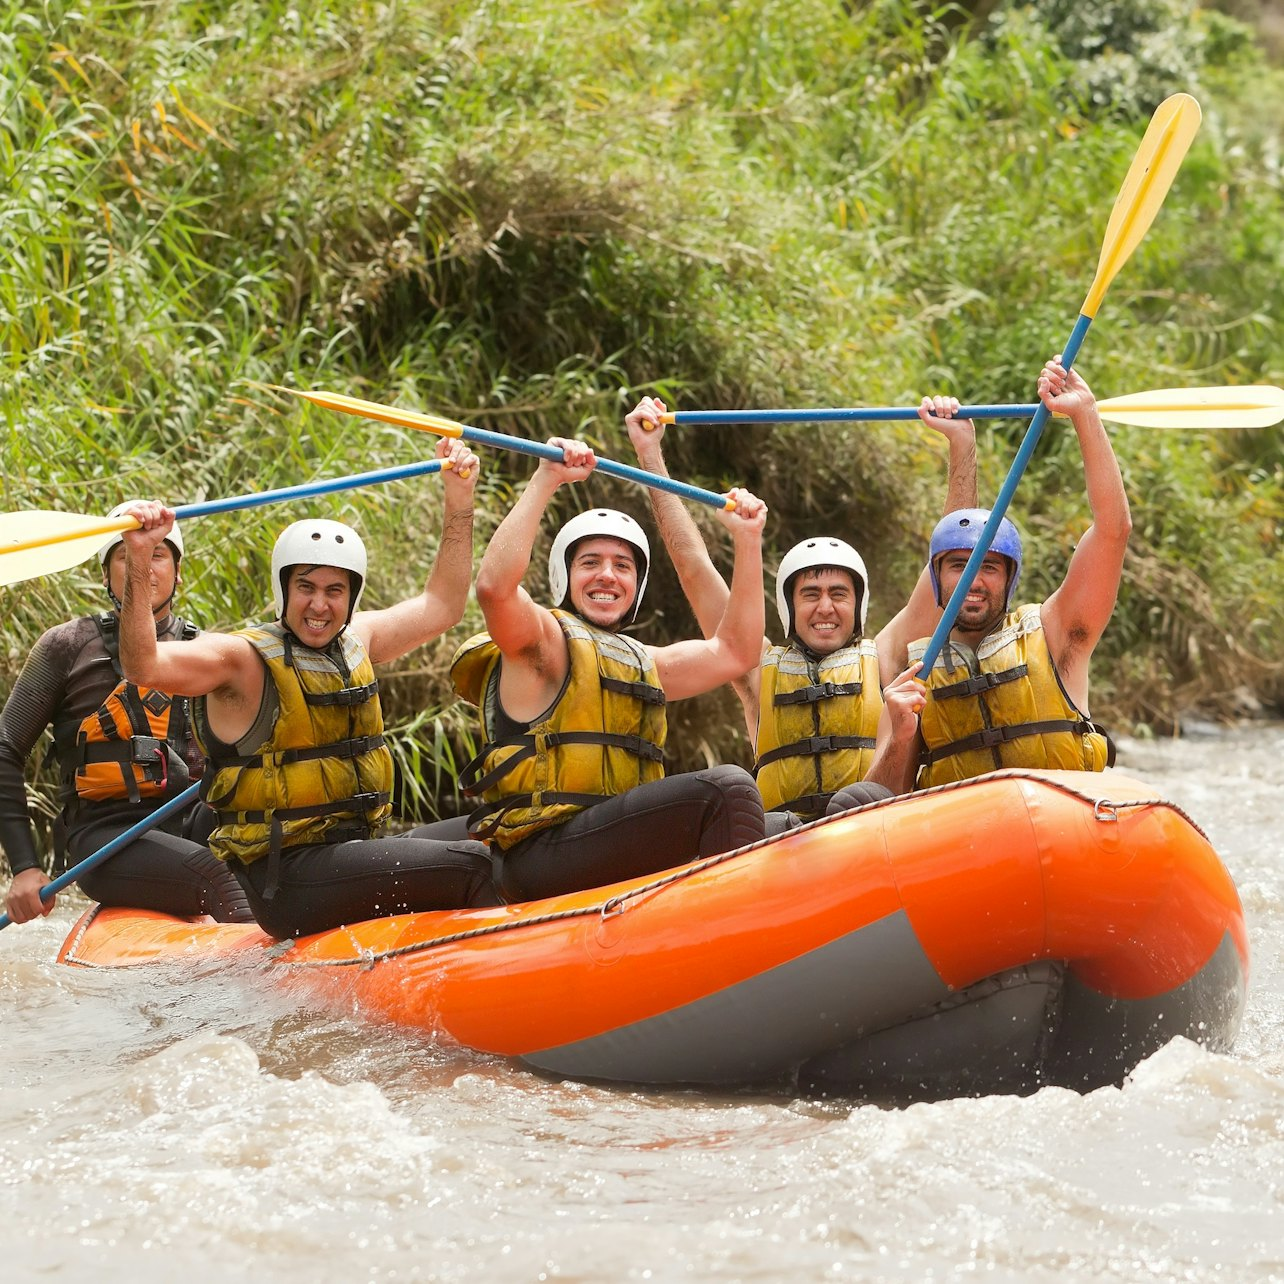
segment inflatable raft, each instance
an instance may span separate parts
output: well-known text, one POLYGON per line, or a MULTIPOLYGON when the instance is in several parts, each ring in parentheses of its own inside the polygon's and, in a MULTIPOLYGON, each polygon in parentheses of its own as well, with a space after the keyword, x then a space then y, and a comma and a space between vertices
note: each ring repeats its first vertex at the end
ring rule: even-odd
POLYGON ((249 957, 374 1016, 422 1029, 436 1040, 508 1057, 549 1075, 634 1084, 770 1088, 887 1100, 926 1099, 1063 1085, 1085 1090, 1121 1080, 1137 1063, 1177 1035, 1226 1051, 1235 1037, 1245 998, 1250 956, 1241 905, 1232 881, 1205 835, 1182 810, 1124 774, 1007 771, 867 806, 740 850, 645 878, 558 898, 491 909, 412 914, 356 924, 295 942, 274 942, 255 927, 180 920, 142 911, 92 908, 70 932, 58 960, 81 967, 121 967, 174 958, 249 957))

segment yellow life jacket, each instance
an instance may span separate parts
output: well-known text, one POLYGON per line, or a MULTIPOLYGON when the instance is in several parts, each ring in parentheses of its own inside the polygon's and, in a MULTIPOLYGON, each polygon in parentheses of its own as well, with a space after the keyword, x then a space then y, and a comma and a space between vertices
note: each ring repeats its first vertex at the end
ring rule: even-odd
MULTIPOLYGON (((1047 645, 1038 605, 1026 605, 1007 615, 999 628, 984 638, 976 651, 951 639, 944 645, 927 680, 927 700, 919 726, 926 747, 918 780, 919 788, 965 779, 1004 767, 1100 771, 1113 762, 1113 748, 1106 734, 1077 709, 1064 690, 1047 645)), ((909 645, 909 661, 920 660, 926 648, 927 639, 909 645)))
POLYGON ((377 679, 363 644, 349 628, 323 651, 306 647, 278 623, 238 632, 256 648, 274 687, 278 710, 269 735, 246 754, 236 750, 252 746, 223 744, 210 730, 205 697, 193 702, 196 733, 210 760, 201 796, 218 815, 219 825, 210 840, 210 849, 222 859, 237 858, 246 864, 293 846, 325 844, 378 835, 391 811, 392 759, 384 740, 377 679))
MULTIPOLYGON (((104 650, 119 681, 100 706, 80 722, 73 741, 60 756, 78 799, 90 802, 127 799, 132 803, 175 795, 191 783, 192 767, 200 762, 193 750, 187 700, 149 688, 141 688, 125 680, 119 660, 119 621, 115 614, 105 614, 94 619, 104 650)), ((192 640, 200 630, 175 616, 166 640, 192 640)))
POLYGON ((469 818, 470 831, 507 849, 540 830, 560 824, 588 806, 664 776, 662 761, 666 730, 665 696, 652 658, 640 642, 594 627, 568 612, 553 610, 567 642, 570 664, 567 680, 552 706, 540 717, 521 729, 503 714, 498 695, 501 652, 486 633, 462 643, 452 662, 451 677, 459 696, 478 707, 486 746, 459 776, 464 791, 486 800, 469 818))
POLYGON ((811 659, 795 645, 770 647, 762 662, 755 772, 766 810, 787 810, 809 817, 821 815, 833 794, 848 784, 862 780, 873 759, 879 717, 883 706, 877 650, 872 640, 861 639, 829 655, 811 659))

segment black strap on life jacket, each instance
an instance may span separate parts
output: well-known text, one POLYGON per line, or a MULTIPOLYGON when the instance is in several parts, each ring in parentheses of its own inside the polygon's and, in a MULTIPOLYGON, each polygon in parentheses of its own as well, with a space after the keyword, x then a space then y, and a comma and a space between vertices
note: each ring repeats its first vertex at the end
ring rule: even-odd
POLYGON ((938 687, 932 685, 930 692, 932 699, 945 699, 977 696, 1005 684, 1026 678, 1028 674, 1028 665, 1022 664, 1011 669, 995 672, 984 672, 950 684, 938 687))
POLYGON ((755 776, 762 767, 785 758, 799 756, 806 757, 852 749, 873 749, 876 744, 876 738, 861 736, 814 736, 795 741, 775 748, 760 756, 754 767, 755 776))
POLYGON ((1092 723, 1082 720, 1048 720, 987 728, 936 749, 929 749, 922 756, 923 763, 929 766, 942 759, 962 753, 979 749, 993 749, 1003 744, 1031 736, 1062 733, 1087 734, 1097 730, 1092 723))
POLYGON ((784 706, 807 703, 816 703, 822 700, 840 697, 859 696, 863 689, 863 682, 836 683, 826 681, 788 692, 777 692, 772 700, 775 706, 784 706))
MULTIPOLYGON (((537 736, 528 733, 491 742, 460 772, 458 779, 460 788, 469 795, 483 793, 501 780, 520 764, 536 754, 539 747, 537 736), (492 752, 515 746, 519 750, 483 776, 479 775, 486 759, 492 752)), ((544 745, 550 748, 573 745, 597 745, 624 750, 643 760, 658 762, 663 760, 663 750, 654 742, 638 736, 586 731, 582 732, 571 731, 548 734, 542 737, 544 745)))
POLYGON ((383 747, 386 742, 382 732, 368 736, 351 738, 323 745, 294 748, 273 753, 223 757, 218 758, 216 767, 263 767, 266 758, 271 758, 278 763, 283 764, 332 758, 344 760, 350 760, 383 747))
MULTIPOLYGON (((536 796, 533 792, 510 796, 482 805, 469 814, 467 823, 470 835, 482 841, 489 840, 499 828, 508 812, 532 805, 536 796)), ((612 795, 589 794, 568 792, 547 791, 539 794, 540 805, 573 805, 587 808, 608 800, 612 795)))
MULTIPOLYGON (((337 691, 320 693, 308 691, 294 659, 296 643, 317 654, 316 650, 301 643, 287 629, 282 638, 284 664, 295 670, 305 703, 311 706, 351 707, 364 703, 378 694, 379 685, 376 677, 370 683, 354 687, 346 686, 337 691)), ((321 653, 327 657, 346 682, 351 676, 344 660, 340 642, 337 638, 321 653)))
POLYGON ((662 689, 644 682, 632 682, 599 674, 599 681, 602 689, 629 696, 647 704, 662 705, 666 704, 666 696, 662 689))

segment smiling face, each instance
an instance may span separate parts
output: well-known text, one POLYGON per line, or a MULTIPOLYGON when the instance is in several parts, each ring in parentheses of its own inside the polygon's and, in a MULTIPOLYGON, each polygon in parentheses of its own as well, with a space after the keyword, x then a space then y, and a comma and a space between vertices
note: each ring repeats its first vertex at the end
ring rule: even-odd
POLYGON ((638 574, 635 551, 627 542, 610 537, 595 537, 580 541, 573 549, 568 570, 568 598, 575 611, 588 622, 602 628, 616 628, 627 619, 636 598, 638 574))
POLYGON ((808 649, 819 655, 828 655, 845 646, 852 638, 856 630, 858 596, 853 576, 847 571, 835 568, 807 569, 794 578, 791 588, 794 634, 808 649))
MULTIPOLYGON (((169 615, 169 606, 181 578, 173 547, 165 540, 153 548, 150 566, 150 608, 159 620, 169 615)), ((126 550, 123 542, 113 547, 104 570, 104 582, 117 602, 122 600, 124 591, 126 550)))
POLYGON ((349 571, 329 566, 294 566, 286 574, 286 606, 283 618, 284 625, 304 644, 315 649, 323 649, 338 636, 348 621, 352 590, 349 571))
MULTIPOLYGON (((967 635, 985 636, 1005 617, 1007 609, 1007 587, 1013 567, 1009 559, 992 551, 986 555, 961 605, 954 626, 955 631, 967 635)), ((948 550, 937 559, 937 570, 942 602, 947 603, 960 580, 970 556, 970 550, 948 550)))

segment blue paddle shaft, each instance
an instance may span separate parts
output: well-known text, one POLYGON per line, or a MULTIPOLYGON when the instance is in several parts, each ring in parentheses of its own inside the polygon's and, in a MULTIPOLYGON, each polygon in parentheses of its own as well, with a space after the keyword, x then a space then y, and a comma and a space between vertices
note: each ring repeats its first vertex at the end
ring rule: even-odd
MULTIPOLYGON (((846 408, 815 408, 763 410, 692 411, 674 412, 673 422, 678 425, 747 424, 807 422, 880 422, 918 419, 918 409, 910 407, 850 407, 846 408)), ((954 418, 1031 418, 1038 410, 1039 404, 998 403, 992 404, 961 406, 954 418)))
MULTIPOLYGON (((948 638, 962 604, 979 569, 993 542, 996 532, 1037 444, 1049 415, 1046 406, 1040 403, 1032 418, 1021 445, 1005 479, 976 545, 967 562, 962 575, 944 608, 943 615, 929 641, 922 659, 921 677, 928 674, 948 638)), ((1063 351, 1062 363, 1067 370, 1071 368, 1093 319, 1081 313, 1063 351)))
MULTIPOLYGON (((103 862, 146 832, 183 810, 198 798, 199 784, 193 784, 109 842, 97 851, 55 879, 40 888, 39 894, 41 901, 47 901, 70 884, 103 862)), ((7 927, 11 921, 9 914, 0 914, 0 929, 7 927)))
POLYGON ((262 492, 180 506, 174 509, 179 520, 263 506, 281 501, 327 494, 383 482, 440 472, 444 461, 439 459, 419 462, 262 492))
MULTIPOLYGON (((719 509, 727 508, 727 497, 680 481, 606 459, 598 458, 596 471, 641 484, 719 509)), ((546 444, 464 425, 460 434, 465 441, 497 447, 543 459, 562 462, 563 450, 546 444)))

